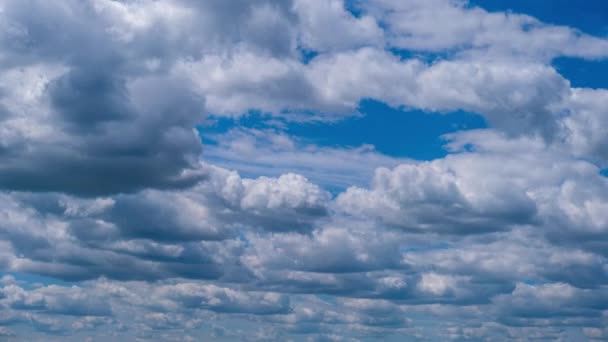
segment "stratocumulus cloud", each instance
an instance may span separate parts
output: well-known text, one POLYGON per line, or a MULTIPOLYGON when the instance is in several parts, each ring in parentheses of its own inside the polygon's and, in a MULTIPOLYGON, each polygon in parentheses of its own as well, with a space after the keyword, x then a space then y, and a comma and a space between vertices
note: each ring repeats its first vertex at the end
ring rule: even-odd
MULTIPOLYGON (((608 341, 608 109, 608 90, 557 64, 566 62, 607 71, 608 45, 604 27, 583 31, 575 22, 553 18, 551 23, 516 9, 488 10, 491 1, 445 0, 207 0, 0 0, 0 341, 296 341, 523 340, 608 341)), ((608 20, 608 7, 589 0, 590 11, 608 20)))

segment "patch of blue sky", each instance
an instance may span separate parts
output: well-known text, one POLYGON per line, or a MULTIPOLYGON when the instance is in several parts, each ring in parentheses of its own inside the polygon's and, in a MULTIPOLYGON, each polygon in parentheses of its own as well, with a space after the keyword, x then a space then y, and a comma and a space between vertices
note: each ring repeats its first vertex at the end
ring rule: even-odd
POLYGON ((204 124, 199 125, 196 127, 204 145, 216 145, 217 143, 211 136, 219 134, 226 133, 232 129, 238 127, 257 129, 267 129, 276 127, 276 122, 272 116, 256 111, 251 111, 237 118, 227 117, 218 117, 211 115, 204 124))
POLYGON ((347 11, 351 13, 354 17, 358 18, 363 14, 358 4, 359 0, 345 0, 344 2, 345 8, 347 11))
POLYGON ((530 286, 540 286, 545 285, 550 283, 546 281, 539 279, 525 279, 521 282, 523 283, 530 286))
MULTIPOLYGON (((365 100, 360 103, 359 111, 361 115, 352 116, 335 122, 281 122, 281 129, 291 136, 322 147, 356 147, 364 145, 373 145, 378 152, 392 157, 409 158, 419 160, 431 160, 444 157, 448 153, 443 147, 445 142, 441 137, 446 134, 464 130, 486 128, 487 124, 481 116, 465 112, 433 113, 417 110, 395 109, 381 102, 370 100, 365 100)), ((212 119, 209 124, 198 127, 204 144, 216 144, 209 136, 224 133, 235 127, 265 129, 277 126, 277 122, 272 117, 259 113, 253 112, 237 119, 227 118, 212 119)))
POLYGON ((432 244, 424 246, 423 245, 411 246, 404 246, 399 249, 403 253, 422 253, 437 250, 445 250, 450 248, 450 245, 447 243, 435 243, 437 244, 432 244))
POLYGON ((587 0, 583 1, 569 0, 553 0, 549 1, 541 0, 469 0, 470 4, 478 6, 491 12, 506 11, 510 11, 514 13, 522 13, 534 17, 543 22, 549 24, 569 26, 586 33, 598 36, 608 36, 608 1, 602 0, 587 0))
POLYGON ((307 64, 309 64, 313 59, 319 55, 319 53, 317 51, 309 49, 300 48, 299 50, 301 58, 302 63, 307 64))
POLYGON ((458 51, 457 49, 445 51, 434 52, 424 51, 420 51, 405 49, 395 47, 391 47, 387 49, 394 55, 399 57, 403 61, 413 59, 419 60, 423 62, 428 64, 432 64, 439 61, 449 59, 453 57, 454 53, 458 51))
POLYGON ((560 74, 570 81, 572 87, 601 89, 599 88, 608 88, 608 78, 605 76, 608 75, 608 61, 604 60, 585 60, 577 58, 565 57, 561 57, 554 60, 552 64, 560 74))
POLYGON ((416 110, 406 110, 392 108, 384 103, 372 100, 363 100, 360 105, 359 110, 362 115, 352 117, 333 123, 326 124, 322 123, 290 124, 287 128, 287 133, 307 139, 321 146, 344 146, 353 147, 368 144, 374 146, 376 150, 388 156, 408 158, 420 160, 430 160, 444 157, 448 152, 443 148, 444 142, 442 135, 456 131, 483 128, 488 127, 481 116, 463 112, 441 113, 432 113, 416 110))
POLYGON ((332 305, 334 305, 337 303, 337 299, 335 296, 324 294, 318 294, 316 295, 315 295, 318 299, 332 305))

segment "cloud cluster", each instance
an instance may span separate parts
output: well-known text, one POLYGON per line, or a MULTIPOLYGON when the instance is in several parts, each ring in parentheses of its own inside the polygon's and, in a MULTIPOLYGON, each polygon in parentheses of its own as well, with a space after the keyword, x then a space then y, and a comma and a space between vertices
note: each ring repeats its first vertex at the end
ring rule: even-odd
POLYGON ((386 25, 390 45, 403 49, 419 51, 454 51, 458 53, 513 59, 549 59, 559 56, 579 57, 589 59, 604 58, 608 52, 608 43, 603 39, 587 35, 573 28, 546 24, 528 15, 505 12, 489 12, 481 8, 470 5, 467 0, 413 0, 396 3, 390 0, 360 1, 361 6, 381 20, 386 25))
POLYGON ((607 89, 576 88, 550 64, 557 56, 599 60, 608 58, 608 40, 566 27, 546 24, 526 15, 486 11, 462 0, 352 1, 333 0, 293 1, 90 0, 86 1, 1 0, 0 5, 0 272, 0 339, 124 341, 141 340, 319 340, 521 340, 537 338, 579 341, 608 339, 608 179, 601 173, 608 159, 607 89), (428 162, 384 155, 371 146, 323 146, 292 136, 280 123, 315 122, 325 125, 358 113, 364 99, 373 99, 398 109, 413 109, 444 114, 465 110, 484 117, 490 127, 445 135, 446 157, 428 162), (212 137, 213 145, 202 146, 200 133, 207 118, 244 118, 254 111, 275 124, 270 128, 235 128, 212 137))

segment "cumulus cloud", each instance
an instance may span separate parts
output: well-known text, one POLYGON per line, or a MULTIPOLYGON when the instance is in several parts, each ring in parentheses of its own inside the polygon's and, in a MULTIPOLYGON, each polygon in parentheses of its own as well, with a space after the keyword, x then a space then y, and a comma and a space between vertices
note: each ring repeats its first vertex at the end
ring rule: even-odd
POLYGON ((532 17, 523 14, 499 12, 490 12, 475 6, 464 0, 412 0, 397 2, 386 0, 374 0, 367 2, 360 1, 360 6, 382 18, 387 27, 390 44, 405 49, 436 51, 454 50, 466 54, 490 53, 493 57, 506 55, 513 58, 525 58, 542 59, 560 56, 569 56, 593 59, 606 57, 608 50, 608 43, 603 39, 584 34, 573 28, 546 24, 532 17))
POLYGON ((517 189, 517 184, 510 184, 504 181, 491 181, 492 175, 484 175, 484 183, 479 183, 473 159, 459 161, 457 156, 449 159, 415 165, 400 165, 392 171, 387 169, 377 169, 371 191, 354 187, 349 189, 337 199, 338 206, 343 210, 354 215, 365 215, 377 218, 383 223, 400 227, 406 230, 417 231, 443 231, 449 233, 471 233, 505 229, 505 225, 532 224, 536 211, 536 205, 526 192, 526 188, 517 189))
POLYGON ((301 44, 307 49, 320 52, 335 50, 350 49, 365 46, 377 46, 382 47, 383 43, 384 34, 377 21, 374 17, 367 15, 355 17, 350 12, 346 10, 344 2, 333 0, 309 1, 295 0, 293 7, 299 18, 301 44), (325 34, 331 30, 332 34, 325 34))
POLYGON ((4 196, 2 214, 5 219, 0 229, 12 252, 20 257, 10 260, 12 271, 35 272, 67 279, 84 279, 102 276, 123 279, 165 278, 174 275, 192 278, 218 278, 238 269, 238 251, 243 244, 236 239, 241 229, 268 231, 310 231, 314 222, 328 215, 329 194, 300 175, 287 174, 275 179, 263 177, 256 179, 242 179, 237 173, 214 167, 200 166, 208 170, 207 180, 199 186, 175 192, 148 190, 135 194, 127 194, 93 200, 63 195, 50 194, 45 196, 28 194, 4 196), (132 266, 140 270, 130 274, 132 266))

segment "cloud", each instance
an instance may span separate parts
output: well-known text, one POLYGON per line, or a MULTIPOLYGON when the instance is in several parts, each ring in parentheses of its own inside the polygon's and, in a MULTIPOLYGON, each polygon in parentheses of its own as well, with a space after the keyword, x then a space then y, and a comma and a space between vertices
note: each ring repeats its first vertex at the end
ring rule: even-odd
POLYGON ((322 114, 314 119, 332 120, 356 112, 361 100, 369 98, 385 102, 395 107, 414 108, 438 112, 462 110, 477 113, 484 116, 494 126, 512 135, 540 134, 548 140, 554 139, 558 134, 563 101, 569 97, 570 90, 569 83, 551 67, 539 63, 515 61, 441 60, 431 64, 415 58, 402 60, 388 51, 366 47, 360 49, 320 55, 305 65, 295 60, 270 58, 246 52, 237 52, 226 57, 212 55, 196 61, 179 64, 176 72, 191 77, 201 93, 206 94, 208 110, 216 115, 233 116, 251 109, 274 113, 312 111, 330 114, 329 118, 322 114))
POLYGON ((561 320, 568 317, 601 317, 603 308, 605 308, 606 295, 603 290, 578 289, 567 284, 559 283, 535 286, 519 284, 509 297, 499 296, 495 299, 499 310, 503 310, 507 313, 506 317, 513 319, 517 318, 530 319, 546 318, 551 319, 561 320), (568 304, 570 303, 576 303, 576 305, 568 304))
POLYGON ((27 291, 15 285, 7 285, 2 290, 4 297, 3 301, 14 309, 25 310, 34 310, 54 314, 81 316, 107 316, 111 315, 111 308, 109 304, 101 298, 92 296, 78 288, 68 288, 55 286, 51 286, 31 291, 27 291))
POLYGON ((226 288, 221 288, 212 285, 204 286, 197 284, 180 283, 172 286, 166 286, 153 290, 158 292, 160 297, 168 300, 174 302, 173 306, 168 309, 174 310, 180 307, 191 308, 205 308, 215 312, 228 313, 242 313, 263 315, 288 313, 291 310, 288 297, 280 294, 272 293, 245 293, 226 288))
MULTIPOLYGON (((181 85, 166 79, 148 79, 145 84, 140 82, 132 84, 132 92, 137 93, 133 106, 143 109, 124 112, 128 105, 122 102, 127 94, 122 94, 127 84, 118 85, 101 72, 96 74, 101 78, 85 80, 74 80, 71 70, 63 81, 50 81, 41 85, 45 92, 35 95, 40 100, 48 95, 58 108, 34 107, 23 113, 16 113, 5 121, 2 152, 3 165, 0 170, 3 188, 14 190, 67 192, 87 196, 136 191, 146 187, 173 188, 188 186, 201 179, 201 175, 196 169, 196 160, 201 150, 199 139, 191 126, 197 121, 190 114, 200 112, 202 107, 195 97, 188 96, 181 85), (152 96, 156 98, 154 102, 141 105, 136 102, 152 96), (28 115, 30 110, 36 111, 36 115, 28 115), (91 109, 83 113, 83 106, 91 109), (61 86, 52 82, 65 82, 61 86), (72 81, 84 84, 71 85, 72 81), (63 114, 57 117, 57 111, 63 114)), ((88 78, 96 77, 94 71, 77 71, 88 78)), ((36 76, 35 68, 31 77, 47 77, 43 75, 36 76)), ((31 82, 40 82, 40 78, 33 78, 31 82)))
POLYGON ((594 59, 605 58, 608 53, 608 42, 604 39, 584 34, 573 28, 546 24, 528 15, 505 12, 489 12, 464 0, 411 0, 399 2, 384 0, 375 0, 367 2, 359 2, 361 7, 375 16, 382 17, 386 26, 390 44, 399 48, 424 51, 454 51, 466 54, 489 54, 493 57, 502 56, 513 58, 548 59, 559 56, 567 56, 594 59))
POLYGON ((377 169, 371 191, 354 187, 350 188, 337 199, 338 207, 348 213, 358 216, 362 215, 377 218, 383 223, 411 231, 425 232, 424 231, 468 234, 505 229, 512 225, 533 223, 537 208, 534 202, 526 193, 525 187, 518 190, 517 184, 509 184, 503 180, 499 181, 491 181, 492 175, 485 175, 483 184, 478 183, 473 160, 461 161, 457 156, 448 159, 416 165, 401 165, 393 170, 377 169))
POLYGON ((308 49, 322 52, 327 51, 349 49, 365 46, 382 46, 384 33, 375 18, 367 15, 356 17, 346 10, 344 2, 335 0, 325 1, 323 0, 307 1, 298 0, 294 2, 293 7, 299 18, 300 32, 300 39, 303 46, 308 49), (332 34, 325 34, 328 32, 332 32, 332 34))
POLYGON ((215 167, 200 165, 207 173, 206 181, 188 190, 174 191, 147 190, 134 194, 125 194, 93 200, 58 194, 38 195, 34 194, 4 195, 2 214, 5 219, 0 226, 0 234, 11 247, 6 251, 14 255, 9 262, 13 271, 34 272, 66 279, 87 279, 102 276, 117 279, 149 279, 179 276, 190 278, 215 278, 227 276, 238 269, 238 252, 242 243, 236 240, 238 231, 242 229, 265 231, 310 231, 315 221, 328 216, 329 194, 300 175, 288 174, 275 178, 242 179, 237 173, 215 167), (139 272, 131 271, 135 267, 139 272))
POLYGON ((607 39, 587 35, 573 28, 547 24, 523 14, 488 12, 465 1, 429 0, 346 2, 338 0, 290 1, 93 0, 56 2, 7 0, 0 3, 0 272, 0 337, 9 339, 82 341, 91 336, 98 340, 351 340, 424 339, 521 340, 535 338, 571 340, 605 339, 608 319, 607 283, 608 180, 601 172, 606 162, 605 89, 576 88, 549 63, 558 56, 600 60, 608 57, 607 39), (445 135, 446 157, 422 161, 384 155, 370 145, 350 147, 322 145, 293 135, 284 123, 314 122, 325 126, 350 115, 362 115, 361 100, 377 100, 397 109, 445 113, 464 111, 484 116, 489 127, 445 135), (236 126, 212 137, 207 147, 200 141, 205 121, 225 117, 233 118, 236 126), (254 112, 265 121, 240 126, 254 112))
POLYGON ((572 115, 565 118, 564 123, 566 134, 566 141, 577 155, 590 157, 593 160, 601 165, 606 165, 607 155, 604 142, 607 136, 604 121, 606 117, 603 105, 608 97, 608 92, 603 89, 592 89, 578 88, 573 91, 572 95, 568 100, 568 106, 572 115))
POLYGON ((226 168, 238 170, 247 175, 264 175, 279 176, 286 173, 295 173, 304 175, 313 182, 321 186, 345 188, 351 185, 367 185, 376 168, 380 166, 394 166, 411 161, 405 158, 397 158, 385 155, 376 150, 372 145, 365 145, 349 148, 345 148, 326 146, 319 146, 309 141, 292 137, 279 130, 235 129, 223 134, 205 134, 202 128, 204 137, 213 140, 215 144, 205 145, 204 159, 215 164, 226 168))

